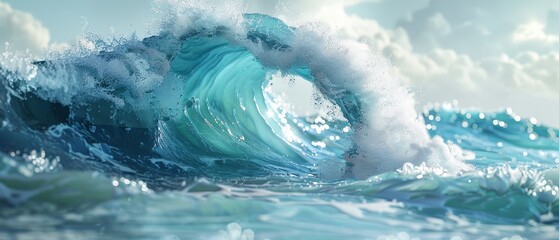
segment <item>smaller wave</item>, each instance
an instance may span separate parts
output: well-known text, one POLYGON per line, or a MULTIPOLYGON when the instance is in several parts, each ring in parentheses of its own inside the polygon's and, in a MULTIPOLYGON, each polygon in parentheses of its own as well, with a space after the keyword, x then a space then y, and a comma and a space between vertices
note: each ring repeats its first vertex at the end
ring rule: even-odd
POLYGON ((497 164, 506 163, 514 165, 526 165, 536 169, 543 170, 556 167, 559 156, 559 145, 558 130, 554 128, 541 124, 534 118, 523 118, 516 114, 509 108, 494 113, 490 113, 476 110, 464 110, 450 104, 444 104, 424 111, 423 116, 431 135, 438 135, 449 141, 459 145, 471 155, 469 162, 477 167, 488 167, 497 164))

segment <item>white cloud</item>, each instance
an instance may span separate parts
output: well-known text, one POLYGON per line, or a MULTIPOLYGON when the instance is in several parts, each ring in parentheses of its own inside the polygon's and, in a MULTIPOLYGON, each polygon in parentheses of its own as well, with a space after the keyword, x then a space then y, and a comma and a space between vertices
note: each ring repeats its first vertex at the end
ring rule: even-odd
POLYGON ((484 61, 483 66, 493 77, 507 82, 514 87, 532 90, 535 92, 540 93, 544 92, 555 93, 559 92, 559 67, 559 52, 552 52, 544 54, 540 54, 535 52, 524 52, 519 54, 514 58, 504 54, 498 57, 484 61))
POLYGON ((542 0, 525 1, 521 0, 495 0, 491 1, 481 0, 460 1, 454 0, 431 0, 427 6, 423 8, 410 13, 411 17, 402 19, 397 26, 407 30, 416 51, 421 52, 428 52, 435 48, 441 48, 452 49, 461 54, 466 54, 476 60, 497 56, 503 53, 514 55, 520 52, 531 50, 540 52, 554 50, 558 46, 551 44, 544 44, 540 41, 524 41, 520 45, 518 40, 537 39, 542 39, 554 41, 552 36, 550 39, 550 33, 559 34, 552 31, 555 24, 553 20, 555 15, 554 9, 559 9, 559 2, 542 0), (451 31, 443 35, 437 33, 441 32, 433 29, 433 21, 437 15, 444 19, 451 31), (516 40, 511 37, 516 31, 516 40))
POLYGON ((513 41, 518 42, 522 42, 535 41, 547 43, 555 43, 559 41, 559 36, 548 34, 544 31, 546 27, 542 24, 538 22, 531 22, 529 23, 520 25, 514 32, 512 36, 513 41))
POLYGON ((28 49, 33 53, 42 53, 43 49, 48 45, 50 38, 49 31, 37 20, 30 14, 12 9, 10 5, 0 2, 0 43, 8 42, 10 45, 10 50, 19 50, 17 51, 28 49))

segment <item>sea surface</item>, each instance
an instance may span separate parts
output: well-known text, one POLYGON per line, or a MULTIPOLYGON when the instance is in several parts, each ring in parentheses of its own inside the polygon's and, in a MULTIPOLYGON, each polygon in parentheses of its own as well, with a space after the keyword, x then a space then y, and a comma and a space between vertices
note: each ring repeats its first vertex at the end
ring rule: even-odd
POLYGON ((169 2, 154 34, 148 37, 104 40, 92 37, 84 39, 66 49, 36 59, 7 51, 0 58, 0 239, 375 239, 559 239, 559 137, 559 131, 526 116, 518 116, 509 107, 495 113, 461 109, 454 104, 442 103, 417 113, 413 95, 391 72, 389 63, 360 44, 339 39, 313 23, 290 26, 276 18, 231 7, 212 7, 201 4, 169 2), (290 110, 294 104, 273 91, 273 81, 291 81, 296 78, 312 83, 317 93, 317 107, 330 109, 301 117, 290 110))

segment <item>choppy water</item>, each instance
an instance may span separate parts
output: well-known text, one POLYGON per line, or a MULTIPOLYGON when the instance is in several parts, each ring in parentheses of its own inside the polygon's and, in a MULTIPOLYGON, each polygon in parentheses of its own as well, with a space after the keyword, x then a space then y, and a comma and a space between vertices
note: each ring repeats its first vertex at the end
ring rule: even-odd
POLYGON ((40 60, 19 57, 7 52, 1 57, 0 120, 0 239, 398 239, 557 239, 559 163, 558 131, 529 118, 518 116, 508 109, 495 113, 462 110, 446 103, 420 113, 415 112, 413 97, 390 73, 387 63, 358 44, 338 40, 313 25, 289 26, 274 17, 257 14, 245 14, 235 8, 218 8, 195 4, 169 3, 157 34, 143 39, 128 39, 111 42, 89 40, 69 51, 40 60), (270 83, 273 78, 288 80, 295 77, 310 81, 342 117, 319 115, 297 117, 271 89, 270 83))

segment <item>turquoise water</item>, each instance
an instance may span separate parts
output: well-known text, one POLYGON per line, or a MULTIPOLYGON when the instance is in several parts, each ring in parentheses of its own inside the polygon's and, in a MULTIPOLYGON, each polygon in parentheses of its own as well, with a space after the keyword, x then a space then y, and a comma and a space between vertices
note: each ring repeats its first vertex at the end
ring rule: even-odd
POLYGON ((536 119, 517 116, 510 108, 494 113, 462 109, 446 103, 417 114, 412 96, 390 73, 387 63, 372 53, 337 40, 316 28, 305 26, 292 27, 271 16, 217 10, 196 6, 174 5, 160 24, 159 33, 147 38, 112 41, 91 40, 69 51, 40 59, 20 58, 7 52, 1 60, 0 125, 0 239, 362 239, 557 239, 559 160, 558 130, 539 123, 536 119), (282 79, 301 78, 313 84, 326 100, 320 104, 334 104, 336 114, 297 116, 289 110, 289 104, 272 91, 271 82, 275 75, 282 79))

